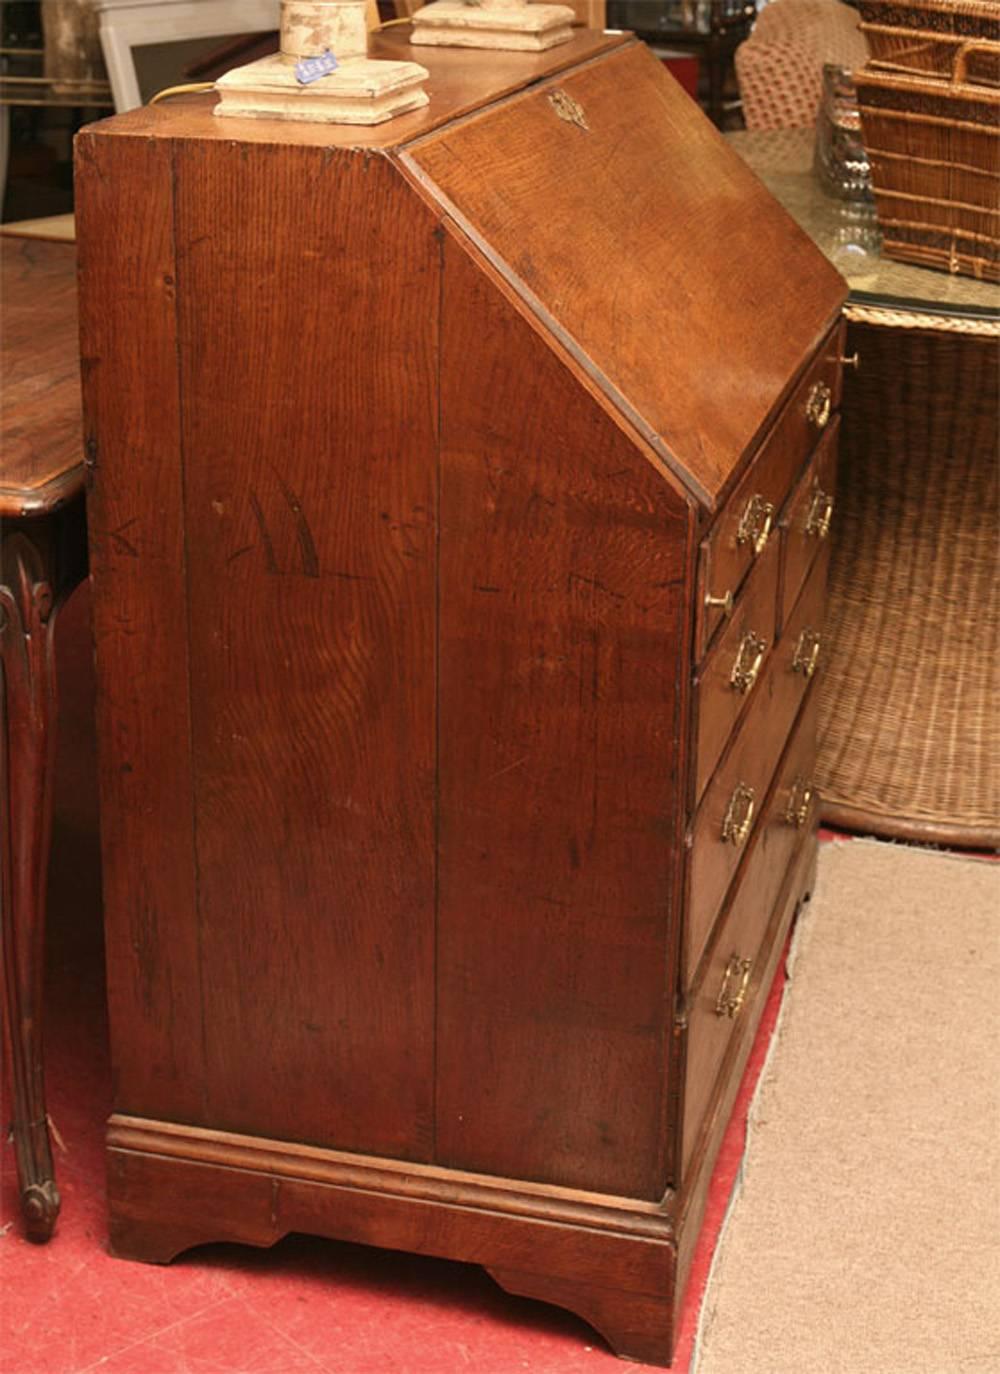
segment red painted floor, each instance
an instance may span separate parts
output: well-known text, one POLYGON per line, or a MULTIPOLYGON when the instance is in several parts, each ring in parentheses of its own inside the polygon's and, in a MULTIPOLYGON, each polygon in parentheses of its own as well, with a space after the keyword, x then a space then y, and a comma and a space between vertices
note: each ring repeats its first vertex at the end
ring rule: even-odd
MULTIPOLYGON (((587 1374, 641 1367, 617 1360, 584 1322, 555 1308, 504 1294, 479 1268, 307 1237, 290 1237, 268 1252, 230 1245, 205 1246, 162 1268, 115 1260, 106 1254, 102 1140, 111 1097, 104 1011, 87 599, 84 591, 71 600, 60 627, 61 731, 50 905, 46 1033, 49 1113, 64 1147, 55 1150, 63 1207, 56 1234, 48 1246, 31 1245, 21 1235, 12 1147, 3 1145, 0 1229, 0 1368, 4 1374, 291 1374, 454 1374, 587 1374)), ((694 1262, 674 1369, 687 1374, 709 1262, 743 1153, 746 1113, 776 1019, 785 975, 779 969, 713 1179, 706 1228, 694 1262)))

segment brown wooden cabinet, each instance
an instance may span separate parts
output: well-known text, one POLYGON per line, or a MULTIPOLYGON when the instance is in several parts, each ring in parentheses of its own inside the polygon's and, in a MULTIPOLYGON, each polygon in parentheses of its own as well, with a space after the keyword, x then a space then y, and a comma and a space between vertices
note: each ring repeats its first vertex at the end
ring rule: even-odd
MULTIPOLYGON (((833 499, 828 434, 838 399, 842 281, 638 42, 586 32, 544 55, 428 52, 430 107, 371 131, 212 118, 210 98, 184 98, 91 127, 76 145, 83 353, 98 670, 109 985, 117 1105, 109 1131, 111 1232, 118 1254, 165 1261, 190 1244, 223 1238, 267 1245, 292 1229, 480 1262, 505 1286, 579 1311, 624 1355, 664 1363, 719 1136, 786 928, 810 880, 816 818, 809 785, 825 578, 822 495, 833 499)), ((398 56, 406 34, 379 40, 398 56)))

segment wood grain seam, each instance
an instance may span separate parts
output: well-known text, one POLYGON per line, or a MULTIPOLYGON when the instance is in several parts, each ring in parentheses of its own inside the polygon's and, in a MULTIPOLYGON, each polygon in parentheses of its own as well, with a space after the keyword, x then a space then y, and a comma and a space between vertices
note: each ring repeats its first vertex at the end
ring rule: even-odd
MULTIPOLYGON (((184 367, 181 341, 182 295, 178 254, 178 191, 177 140, 170 139, 167 146, 170 171, 171 218, 170 226, 172 271, 175 369, 178 416, 178 471, 180 506, 182 514, 182 575, 184 588, 186 640, 188 647, 192 642, 192 619, 188 521, 187 516, 187 478, 184 424, 184 367)), ((197 969, 201 1065, 200 1101, 206 1118, 209 1111, 208 1074, 208 1057, 203 918, 201 907, 201 881, 198 841, 198 810, 194 729, 194 707, 191 660, 189 653, 186 658, 187 717, 189 765, 188 773, 191 801, 191 834, 193 877, 194 924, 198 955, 197 969)))
MULTIPOLYGON (((446 215, 441 217, 441 227, 466 253, 535 335, 541 339, 600 409, 602 413, 637 450, 677 497, 691 510, 700 511, 687 488, 663 462, 659 454, 644 435, 620 411, 610 404, 607 395, 595 383, 589 372, 580 366, 578 359, 527 309, 523 298, 488 257, 484 256, 458 223, 446 215)), ((422 199, 440 214, 441 206, 416 182, 415 187, 422 199)))
POLYGON ((560 353, 569 355, 580 370, 597 386, 613 407, 617 408, 670 472, 676 482, 704 508, 714 511, 716 507, 710 495, 666 445, 660 435, 645 421, 636 409, 581 347, 571 333, 557 322, 540 299, 514 271, 455 204, 407 154, 401 154, 397 160, 408 172, 414 184, 422 186, 426 194, 444 210, 446 216, 478 251, 481 256, 523 301, 528 318, 532 315, 543 324, 551 339, 560 345, 560 353))

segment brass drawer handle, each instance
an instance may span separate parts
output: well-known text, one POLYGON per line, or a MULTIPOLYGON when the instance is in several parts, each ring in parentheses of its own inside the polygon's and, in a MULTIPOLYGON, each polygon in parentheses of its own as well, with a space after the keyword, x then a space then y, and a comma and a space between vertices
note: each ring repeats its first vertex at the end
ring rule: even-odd
POLYGON ((808 819, 815 793, 811 782, 798 775, 792 786, 785 814, 786 823, 797 829, 801 829, 808 819))
POLYGON ((739 645, 730 677, 730 684, 735 690, 744 695, 748 694, 753 687, 759 674, 767 647, 767 642, 755 633, 751 631, 744 636, 739 645))
POLYGON ((750 832, 755 808, 755 793, 752 787, 740 782, 736 786, 728 804, 722 825, 721 836, 723 842, 731 843, 737 847, 743 844, 750 832))
POLYGON ((808 627, 801 632, 798 640, 792 662, 793 671, 802 673, 808 681, 813 677, 818 667, 821 647, 821 635, 816 631, 808 627))
POLYGON ((754 494, 748 503, 744 511, 737 529, 736 542, 741 546, 751 543, 755 555, 759 555, 766 545, 771 532, 774 510, 773 504, 767 501, 759 494, 754 494))
POLYGON ((859 354, 856 350, 851 356, 841 356, 839 360, 843 367, 849 367, 855 370, 859 370, 860 362, 859 354))
POLYGON ((805 526, 806 534, 815 537, 821 541, 828 537, 835 504, 834 497, 817 488, 810 506, 805 526))
POLYGON ((819 429, 824 429, 830 420, 832 409, 832 390, 827 383, 821 381, 814 384, 809 392, 806 404, 806 418, 819 429))
POLYGON ((704 603, 707 608, 719 608, 723 610, 724 617, 728 618, 732 613, 734 602, 733 594, 729 589, 721 596, 715 596, 708 594, 705 596, 704 603))
POLYGON ((752 972, 752 960, 741 958, 735 953, 729 960, 725 970, 721 987, 715 1005, 715 1014, 720 1017, 736 1018, 744 1005, 752 972), (735 992, 730 991, 732 984, 736 984, 735 992))

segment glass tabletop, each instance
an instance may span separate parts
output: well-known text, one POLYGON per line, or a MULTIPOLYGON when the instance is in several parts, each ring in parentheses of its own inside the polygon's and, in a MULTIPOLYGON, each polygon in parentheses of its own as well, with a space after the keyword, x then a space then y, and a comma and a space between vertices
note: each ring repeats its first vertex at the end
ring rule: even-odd
POLYGON ((725 137, 776 198, 841 272, 850 286, 850 303, 935 314, 1000 317, 1000 285, 911 265, 881 256, 881 239, 873 205, 838 200, 825 191, 813 173, 814 132, 809 128, 774 131, 737 131, 725 137))

